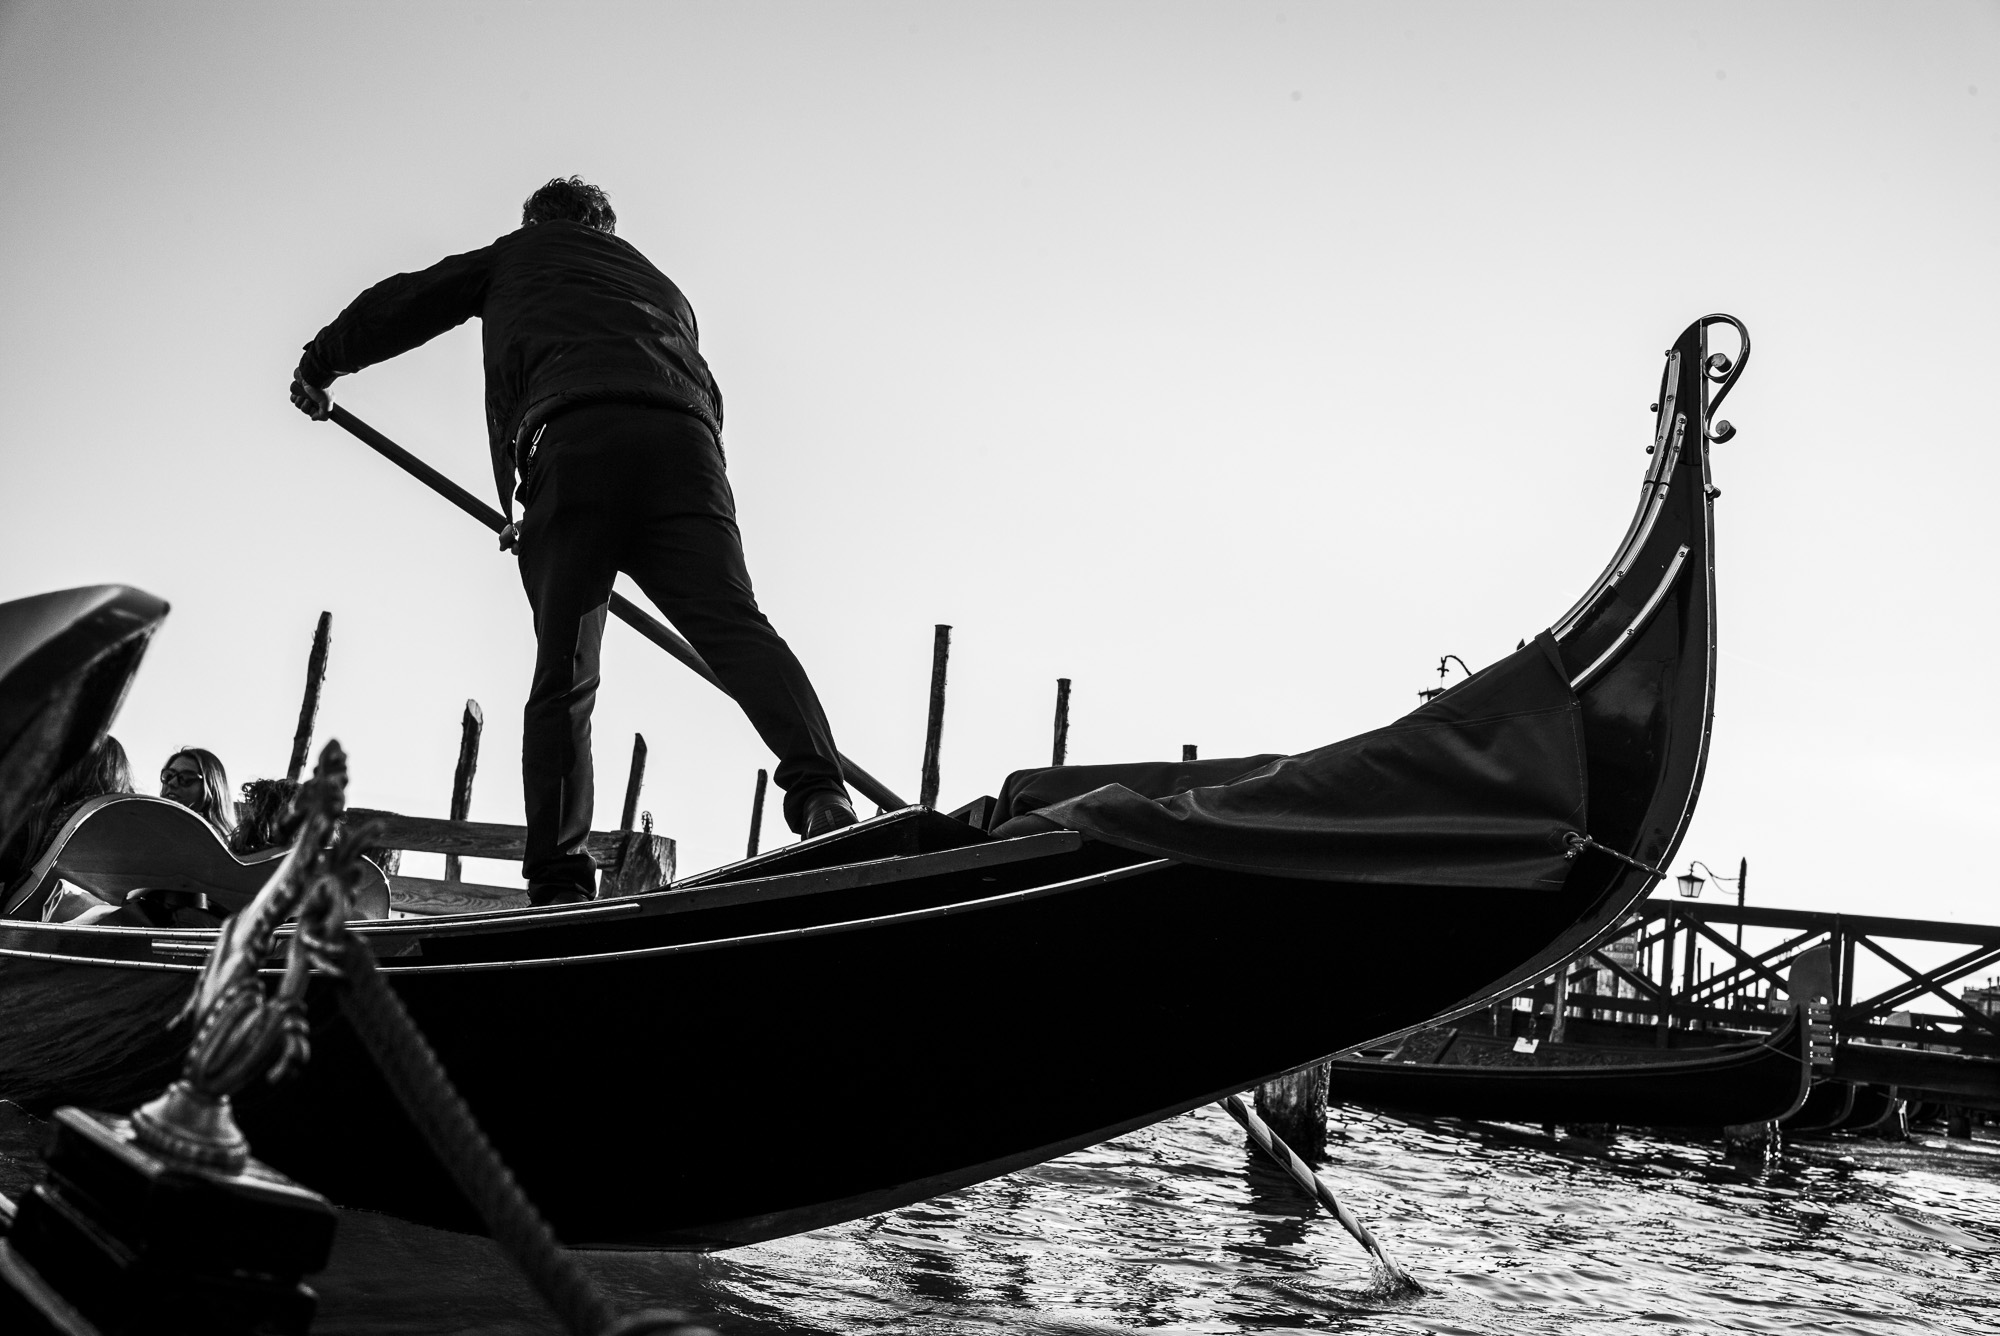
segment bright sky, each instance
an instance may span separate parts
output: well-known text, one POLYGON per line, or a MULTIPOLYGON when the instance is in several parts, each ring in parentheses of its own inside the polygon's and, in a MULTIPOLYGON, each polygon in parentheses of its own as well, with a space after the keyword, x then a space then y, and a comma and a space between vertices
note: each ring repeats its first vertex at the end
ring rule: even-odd
MULTIPOLYGON (((1726 411, 1740 435, 1717 449, 1721 663, 1715 750, 1684 860, 1752 861, 1752 903, 1994 921, 2000 779, 1992 573, 2000 554, 1994 376, 2000 361, 2000 7, 1993 4, 732 4, 371 6, 0 4, 0 599, 100 581, 139 584, 175 605, 116 727, 143 778, 184 742, 220 752, 236 781, 283 771, 315 617, 333 611, 334 651, 319 731, 348 747, 358 803, 444 815, 465 698, 481 700, 489 722, 473 817, 519 821, 518 730, 533 641, 514 566, 481 530, 335 428, 298 416, 284 392, 299 346, 367 284, 506 233, 535 184, 576 171, 608 188, 630 238, 690 295, 729 408, 727 446, 759 598, 815 676, 844 751, 909 795, 916 793, 933 622, 955 626, 942 801, 952 807, 1047 759, 1055 678, 1074 678, 1073 761, 1302 750, 1382 724, 1413 707, 1444 652, 1481 666, 1562 614, 1623 534, 1644 466, 1661 351, 1692 318, 1720 309, 1749 323, 1756 353, 1726 411)), ((614 623, 598 713, 599 828, 616 824, 632 732, 651 744, 645 803, 693 870, 741 853, 760 744, 722 697, 614 623)), ((478 334, 472 324, 335 387, 350 409, 485 496, 478 334)))

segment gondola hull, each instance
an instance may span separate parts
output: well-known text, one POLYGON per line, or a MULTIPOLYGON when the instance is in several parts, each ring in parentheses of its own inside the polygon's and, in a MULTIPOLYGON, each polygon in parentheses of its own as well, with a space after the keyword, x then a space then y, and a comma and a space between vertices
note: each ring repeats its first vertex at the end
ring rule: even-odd
POLYGON ((1856 1083, 1855 1088, 1855 1102, 1839 1129, 1843 1133, 1874 1136, 1893 1135, 1899 1128, 1904 1109, 1904 1102, 1895 1087, 1856 1083))
POLYGON ((1852 1082, 1830 1078, 1813 1085, 1807 1097, 1784 1121, 1782 1130, 1789 1135, 1830 1135, 1846 1126, 1855 1111, 1858 1087, 1852 1082))
MULTIPOLYGON (((700 943, 607 956, 426 966, 386 959, 385 972, 510 1166, 565 1240, 584 1245, 714 1247, 756 1241, 909 1202, 1048 1158, 1213 1099, 1337 1047, 1417 1024, 1457 1001, 1459 981, 1533 952, 1577 912, 1559 898, 1439 892, 1412 900, 1464 925, 1431 956, 1428 985, 1403 980, 1370 944, 1421 930, 1412 902, 1360 901, 1323 884, 1144 865, 1083 876, 1083 885, 1045 892, 1039 885, 859 929, 780 930, 722 948, 700 943), (1214 1002, 1216 983, 1252 970, 1290 983, 1260 986, 1258 1023, 1214 1002)), ((313 985, 314 1056, 300 1078, 242 1095, 238 1115, 262 1159, 343 1202, 457 1229, 478 1226, 338 1015, 333 983, 313 985)), ((36 968, 66 995, 43 1013, 52 1024, 0 1042, 11 1089, 122 1107, 159 1089, 178 1046, 160 1022, 186 989, 192 966, 26 962, 15 957, 0 970, 0 989, 13 996, 14 970, 36 968), (111 1060, 88 1066, 71 1036, 140 1036, 111 1060)))
POLYGON ((1805 1100, 1810 1074, 1805 1031, 1795 1018, 1773 1036, 1741 1043, 1654 1053, 1577 1045, 1543 1045, 1545 1066, 1488 1066, 1399 1062, 1395 1059, 1341 1058, 1329 1064, 1328 1100, 1427 1115, 1505 1122, 1612 1125, 1659 1128, 1709 1128, 1767 1122, 1787 1117, 1805 1100))

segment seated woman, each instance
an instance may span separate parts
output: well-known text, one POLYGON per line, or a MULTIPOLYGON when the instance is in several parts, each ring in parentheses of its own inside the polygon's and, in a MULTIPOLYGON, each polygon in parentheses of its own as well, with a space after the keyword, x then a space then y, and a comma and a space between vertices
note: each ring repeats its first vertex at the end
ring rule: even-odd
MULTIPOLYGON (((298 823, 288 800, 296 786, 281 780, 252 784, 267 800, 245 811, 264 823, 252 831, 247 854, 227 849, 207 816, 181 802, 117 792, 115 781, 89 786, 112 790, 52 803, 32 861, 7 890, 3 910, 8 917, 100 926, 210 928, 254 898, 283 860, 298 823)), ((379 867, 367 867, 354 891, 356 917, 380 919, 390 916, 389 886, 379 867)))
POLYGON ((205 819, 225 843, 229 843, 236 826, 235 810, 225 769, 216 754, 201 748, 184 748, 169 757, 162 769, 160 796, 192 809, 205 819))
MULTIPOLYGON (((137 890, 122 895, 80 884, 62 875, 42 875, 39 891, 16 908, 16 900, 34 879, 51 843, 87 800, 108 795, 133 793, 129 763, 121 744, 108 736, 96 751, 55 782, 30 819, 23 870, 5 893, 9 912, 37 916, 49 922, 119 926, 213 927, 224 917, 203 891, 173 887, 137 890)), ((235 825, 225 772, 219 759, 205 749, 186 748, 170 757, 161 774, 161 796, 191 810, 225 842, 235 825)), ((102 839, 102 821, 117 829, 117 818, 92 816, 94 834, 102 839)), ((69 858, 68 845, 58 858, 69 858)), ((179 855, 165 855, 171 864, 179 855)))
MULTIPOLYGON (((108 735, 88 754, 56 778, 37 803, 14 847, 22 852, 16 881, 24 881, 50 842, 76 810, 88 799, 109 794, 130 794, 134 792, 127 753, 115 737, 108 735)), ((58 891, 44 908, 44 916, 56 921, 99 921, 117 908, 84 894, 82 900, 58 891)), ((8 885, 5 898, 10 901, 18 885, 8 885)))

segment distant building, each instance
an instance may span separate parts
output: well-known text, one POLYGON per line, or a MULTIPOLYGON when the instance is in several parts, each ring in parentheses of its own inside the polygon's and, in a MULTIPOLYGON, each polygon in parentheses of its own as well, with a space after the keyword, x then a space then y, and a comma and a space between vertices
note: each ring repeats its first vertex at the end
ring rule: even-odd
POLYGON ((1601 951, 1605 958, 1628 970, 1637 971, 1639 963, 1638 933, 1636 929, 1633 933, 1609 943, 1601 951))
POLYGON ((1990 979, 1985 986, 1968 986, 1962 989, 1962 1000, 1970 1007, 1987 1016, 2000 1015, 2000 979, 1990 979))
MULTIPOLYGON (((1642 916, 1635 914, 1627 919, 1620 936, 1605 944, 1598 952, 1604 959, 1633 974, 1641 973, 1641 959, 1638 943, 1644 928, 1642 916)), ((1572 992, 1608 998, 1629 998, 1637 995, 1637 989, 1608 967, 1580 971, 1572 977, 1572 992)), ((1651 1018, 1646 1015, 1616 1011, 1596 1011, 1584 1013, 1600 1019, 1643 1023, 1651 1018)))

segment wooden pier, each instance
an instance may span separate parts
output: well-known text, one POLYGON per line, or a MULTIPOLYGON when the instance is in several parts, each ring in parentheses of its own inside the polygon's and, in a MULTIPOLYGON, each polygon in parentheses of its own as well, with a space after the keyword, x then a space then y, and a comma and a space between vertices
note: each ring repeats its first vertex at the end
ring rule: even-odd
MULTIPOLYGON (((1950 988, 2000 964, 2000 926, 1726 905, 1659 898, 1646 900, 1616 938, 1572 962, 1564 973, 1561 1006, 1552 1008, 1551 1024, 1652 1028, 1660 1046, 1676 1046, 1687 1031, 1776 1029, 1784 1014, 1766 1003, 1773 993, 1790 995, 1790 967, 1823 947, 1830 970, 1825 1017, 1832 1038, 1826 1073, 1841 1081, 1894 1086, 1907 1097, 2000 1111, 2000 1018, 1954 995, 1950 988), (1857 963, 1871 958, 1887 965, 1895 977, 1887 988, 1863 993, 1857 986, 1857 963), (1927 970, 1908 964, 1910 942, 1960 947, 1948 961, 1927 970), (1780 941, 1756 950, 1740 945, 1744 928, 1777 931, 1780 941)), ((1551 982, 1540 1001, 1553 1002, 1556 991, 1551 982)))

